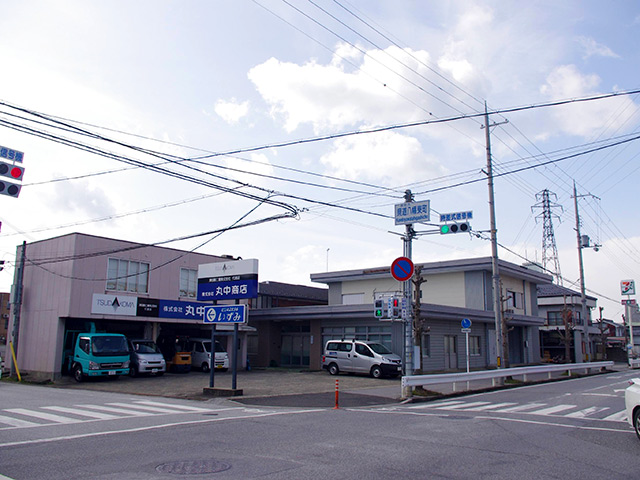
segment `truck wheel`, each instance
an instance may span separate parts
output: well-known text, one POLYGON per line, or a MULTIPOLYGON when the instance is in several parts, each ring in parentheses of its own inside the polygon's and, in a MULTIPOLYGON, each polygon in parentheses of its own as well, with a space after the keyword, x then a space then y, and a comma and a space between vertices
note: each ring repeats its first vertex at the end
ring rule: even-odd
POLYGON ((373 378, 380 378, 384 375, 380 366, 376 365, 377 366, 373 366, 370 372, 370 373, 373 378))
POLYGON ((129 370, 129 375, 132 377, 136 377, 138 372, 134 366, 131 366, 129 370))
POLYGON ((73 369, 73 375, 75 380, 79 383, 81 383, 84 379, 83 375, 82 368, 80 365, 76 365, 73 369))
POLYGON ((203 372, 209 372, 210 370, 209 364, 207 362, 203 362, 202 366, 201 367, 203 372))
POLYGON ((339 373, 339 368, 337 364, 333 363, 331 363, 328 368, 329 373, 332 375, 338 375, 339 373))

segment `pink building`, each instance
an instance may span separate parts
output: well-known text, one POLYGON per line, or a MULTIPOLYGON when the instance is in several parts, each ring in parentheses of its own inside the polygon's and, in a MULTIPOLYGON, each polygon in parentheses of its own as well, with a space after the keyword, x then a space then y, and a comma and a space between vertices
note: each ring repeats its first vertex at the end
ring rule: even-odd
MULTIPOLYGON (((122 333, 132 338, 146 338, 155 340, 160 334, 210 337, 212 326, 203 324, 202 308, 205 303, 196 302, 198 265, 235 260, 231 257, 208 255, 82 234, 76 233, 27 244, 25 251, 22 298, 16 339, 13 334, 15 315, 12 310, 6 342, 13 341, 17 351, 17 363, 21 374, 26 374, 30 380, 56 380, 61 374, 66 330, 87 330, 93 324, 98 331, 122 333)), ((246 359, 246 331, 250 328, 241 326, 237 368, 244 368, 246 359)), ((216 332, 217 338, 231 355, 232 339, 229 330, 216 332)), ((20 262, 23 248, 19 245, 16 260, 20 262)))

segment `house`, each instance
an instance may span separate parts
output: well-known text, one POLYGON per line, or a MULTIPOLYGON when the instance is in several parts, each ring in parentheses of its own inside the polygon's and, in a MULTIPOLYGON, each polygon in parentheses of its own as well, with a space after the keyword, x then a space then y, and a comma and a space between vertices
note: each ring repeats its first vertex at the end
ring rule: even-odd
MULTIPOLYGON (((545 320, 544 326, 540 327, 540 339, 541 355, 545 361, 564 361, 568 344, 568 349, 570 357, 569 361, 579 363, 586 360, 584 356, 583 336, 584 322, 582 311, 581 294, 568 288, 554 284, 543 284, 538 286, 538 303, 540 314, 545 320), (566 332, 565 320, 570 331, 567 336, 566 332)), ((596 351, 596 343, 599 332, 598 328, 591 323, 591 310, 596 307, 597 298, 586 295, 587 321, 591 353, 596 351)))
MULTIPOLYGON (((315 305, 251 309, 250 324, 257 329, 261 342, 257 356, 258 365, 279 365, 283 350, 289 348, 280 341, 285 332, 292 330, 298 332, 304 345, 309 344, 308 368, 320 369, 323 346, 330 339, 352 338, 380 342, 402 356, 404 348, 404 331, 402 322, 380 320, 374 316, 374 299, 378 296, 392 294, 402 291, 402 284, 393 278, 389 266, 312 274, 311 281, 328 285, 328 305, 315 305)), ((421 341, 421 359, 423 372, 461 369, 466 357, 465 336, 461 331, 461 320, 467 318, 472 323, 469 341, 470 367, 483 368, 496 364, 496 342, 493 303, 491 257, 417 264, 426 282, 421 284, 419 321, 425 326, 421 341)), ((508 334, 508 354, 511 364, 527 364, 540 362, 539 329, 545 322, 538 314, 537 297, 537 285, 551 283, 551 277, 535 270, 500 260, 499 265, 503 290, 501 294, 508 334)), ((305 359, 300 358, 301 366, 306 366, 305 359)))

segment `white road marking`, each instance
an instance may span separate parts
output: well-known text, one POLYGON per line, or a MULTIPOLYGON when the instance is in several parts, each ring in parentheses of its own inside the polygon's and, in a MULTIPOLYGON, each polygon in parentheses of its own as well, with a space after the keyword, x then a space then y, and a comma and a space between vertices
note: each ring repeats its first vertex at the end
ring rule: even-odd
POLYGON ((547 405, 548 404, 542 403, 530 403, 526 404, 520 405, 513 407, 503 409, 497 411, 501 413, 506 413, 523 412, 523 411, 535 408, 543 407, 547 405))
POLYGON ((81 421, 81 420, 76 419, 53 414, 26 409, 18 408, 12 409, 4 409, 4 411, 21 415, 32 417, 57 423, 77 423, 81 421))
POLYGON ((534 411, 528 413, 532 414, 541 415, 549 415, 568 410, 573 409, 577 407, 576 405, 571 405, 561 404, 557 405, 543 409, 534 411))
POLYGON ((460 409, 465 409, 471 407, 485 405, 491 404, 488 402, 478 401, 480 402, 474 402, 464 403, 460 405, 453 405, 449 406, 435 407, 437 409, 453 410, 460 409))
POLYGON ((509 406, 516 405, 515 403, 511 402, 504 402, 506 403, 502 403, 492 404, 465 409, 465 411, 484 411, 496 409, 509 406))
POLYGON ((609 409, 609 407, 589 407, 576 412, 572 412, 564 416, 571 418, 585 418, 596 413, 602 412, 609 409))
POLYGON ((74 405, 79 407, 119 414, 123 415, 138 416, 150 416, 154 415, 153 413, 140 411, 141 410, 133 410, 126 408, 118 408, 106 406, 98 405, 92 405, 87 404, 83 405, 74 405))
POLYGON ((627 421, 627 417, 626 410, 622 410, 622 411, 615 413, 604 418, 601 420, 610 421, 621 421, 625 422, 627 421))
POLYGON ((15 427, 26 427, 42 425, 37 423, 4 416, 0 415, 0 423, 6 424, 15 427))
POLYGON ((117 416, 109 414, 97 412, 92 412, 75 408, 64 407, 56 406, 44 406, 43 409, 51 410, 60 412, 64 413, 68 413, 91 418, 96 419, 105 420, 121 418, 117 416))

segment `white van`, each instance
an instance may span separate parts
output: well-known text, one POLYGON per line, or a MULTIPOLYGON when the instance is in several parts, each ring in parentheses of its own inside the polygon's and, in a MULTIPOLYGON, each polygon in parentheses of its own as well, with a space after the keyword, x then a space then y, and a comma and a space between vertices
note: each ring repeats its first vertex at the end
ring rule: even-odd
MULTIPOLYGON (((191 354, 191 363, 193 367, 200 368, 205 372, 209 372, 211 367, 211 339, 203 338, 189 338, 189 346, 191 354)), ((215 341, 215 369, 225 372, 229 369, 229 358, 227 353, 219 342, 215 341)))
POLYGON ((375 378, 379 378, 383 376, 397 377, 402 371, 401 358, 379 343, 354 340, 331 340, 326 343, 324 354, 322 358, 322 367, 332 375, 336 375, 341 372, 361 373, 368 374, 375 378))

